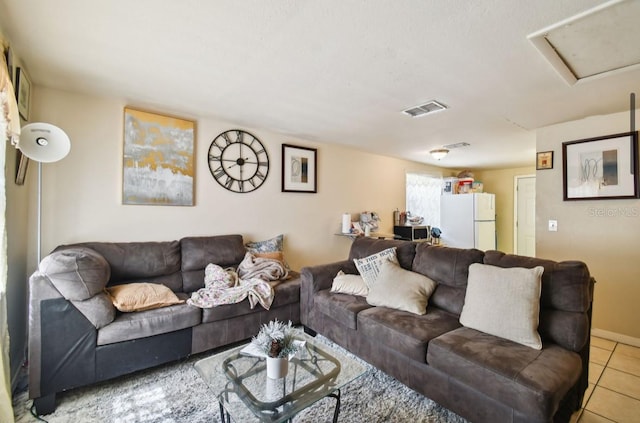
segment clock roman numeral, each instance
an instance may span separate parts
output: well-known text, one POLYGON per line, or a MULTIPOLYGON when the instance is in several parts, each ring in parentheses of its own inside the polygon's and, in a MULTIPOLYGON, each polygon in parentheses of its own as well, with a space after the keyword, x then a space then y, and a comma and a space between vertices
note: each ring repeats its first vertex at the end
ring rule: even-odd
POLYGON ((264 167, 268 167, 268 162, 260 161, 262 162, 258 162, 258 166, 264 167))
POLYGON ((233 142, 229 139, 228 132, 227 134, 226 132, 222 134, 223 139, 224 139, 226 144, 224 145, 227 146, 229 145, 233 142))
POLYGON ((255 174, 255 178, 256 177, 260 179, 264 180, 266 176, 259 171, 261 170, 257 170, 255 174))
POLYGON ((236 142, 241 143, 243 142, 244 132, 240 131, 236 131, 236 142))
POLYGON ((226 174, 222 166, 219 166, 214 172, 214 177, 217 179, 219 179, 226 174))
POLYGON ((236 181, 238 182, 238 187, 240 192, 244 192, 244 182, 245 181, 241 180, 236 181))
POLYGON ((234 179, 233 179, 228 176, 224 184, 227 189, 231 189, 232 184, 233 186, 234 179))
POLYGON ((221 155, 216 155, 218 156, 211 154, 209 154, 209 158, 210 162, 212 160, 217 161, 221 160, 221 155))

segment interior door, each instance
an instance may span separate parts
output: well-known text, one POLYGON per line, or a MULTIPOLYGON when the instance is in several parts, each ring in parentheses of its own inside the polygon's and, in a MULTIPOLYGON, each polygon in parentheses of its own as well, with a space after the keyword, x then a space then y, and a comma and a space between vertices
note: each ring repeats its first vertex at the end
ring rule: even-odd
POLYGON ((536 180, 535 176, 524 176, 520 177, 516 177, 516 194, 515 219, 514 219, 516 239, 514 243, 515 250, 515 254, 535 257, 535 209, 536 187, 536 180))

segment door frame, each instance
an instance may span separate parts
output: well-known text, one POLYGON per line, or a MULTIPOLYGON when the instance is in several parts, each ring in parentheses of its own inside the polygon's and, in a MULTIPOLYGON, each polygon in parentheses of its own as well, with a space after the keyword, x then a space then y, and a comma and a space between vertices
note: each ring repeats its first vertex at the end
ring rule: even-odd
POLYGON ((514 198, 513 206, 514 210, 513 215, 514 216, 513 223, 513 248, 514 254, 518 254, 518 185, 519 179, 530 178, 536 178, 536 174, 526 174, 524 175, 518 175, 514 176, 514 187, 513 185, 514 194, 513 198, 514 198))

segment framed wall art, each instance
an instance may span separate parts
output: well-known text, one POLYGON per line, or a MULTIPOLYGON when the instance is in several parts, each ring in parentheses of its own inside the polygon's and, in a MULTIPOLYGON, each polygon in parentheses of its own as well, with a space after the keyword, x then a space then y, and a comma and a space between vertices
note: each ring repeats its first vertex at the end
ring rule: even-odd
POLYGON ((562 143, 563 153, 563 200, 619 199, 638 198, 638 131, 566 142, 562 143))
POLYGON ((317 193, 317 149, 297 146, 286 144, 282 144, 282 192, 317 193))
POLYGON ((123 205, 153 205, 194 206, 194 167, 195 121, 124 107, 123 186, 123 205))
POLYGON ((554 151, 546 151, 544 152, 538 152, 536 159, 536 170, 553 169, 553 157, 554 151))
POLYGON ((24 184, 29 163, 29 158, 23 154, 19 149, 16 149, 16 168, 15 185, 22 185, 24 184))
POLYGON ((18 105, 19 114, 24 120, 28 121, 29 117, 30 106, 30 102, 31 82, 27 74, 24 70, 24 68, 18 67, 16 70, 16 97, 18 105))

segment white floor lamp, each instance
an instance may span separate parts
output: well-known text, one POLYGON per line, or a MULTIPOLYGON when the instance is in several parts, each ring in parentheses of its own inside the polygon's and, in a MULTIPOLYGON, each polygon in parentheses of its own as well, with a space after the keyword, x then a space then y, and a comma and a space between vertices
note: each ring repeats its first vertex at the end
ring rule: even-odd
POLYGON ((50 163, 58 161, 66 157, 70 150, 70 140, 66 133, 61 129, 51 124, 38 122, 28 124, 21 128, 21 133, 19 141, 16 147, 20 149, 22 153, 30 159, 38 162, 38 190, 37 213, 37 261, 36 266, 41 262, 41 233, 42 199, 42 163, 50 163))

